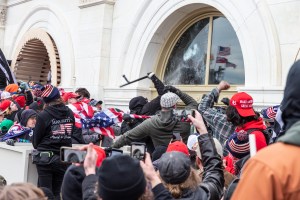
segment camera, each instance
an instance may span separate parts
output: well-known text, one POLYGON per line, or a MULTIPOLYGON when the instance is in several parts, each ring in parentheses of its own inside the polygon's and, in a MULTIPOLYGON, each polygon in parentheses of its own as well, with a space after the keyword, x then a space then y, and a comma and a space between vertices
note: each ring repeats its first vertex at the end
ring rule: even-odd
POLYGON ((111 157, 117 155, 123 154, 123 150, 121 150, 109 147, 108 147, 104 148, 104 149, 106 156, 107 157, 111 157))
POLYGON ((181 119, 185 120, 189 117, 186 116, 190 115, 194 117, 195 117, 195 110, 191 109, 181 110, 175 110, 174 108, 173 113, 174 115, 181 120, 183 120, 181 119))
POLYGON ((131 157, 135 158, 139 160, 143 160, 145 159, 146 151, 146 144, 144 143, 136 142, 132 142, 131 145, 131 157))
POLYGON ((82 151, 78 149, 74 149, 69 147, 61 147, 60 152, 60 157, 62 162, 71 163, 83 163, 87 153, 86 151, 82 151))

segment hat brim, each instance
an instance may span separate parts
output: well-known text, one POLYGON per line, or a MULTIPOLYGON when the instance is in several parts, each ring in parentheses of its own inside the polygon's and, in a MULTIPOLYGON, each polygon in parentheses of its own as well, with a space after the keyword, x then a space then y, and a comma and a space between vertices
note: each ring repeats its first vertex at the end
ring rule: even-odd
POLYGON ((242 117, 255 116, 256 115, 253 109, 253 108, 246 109, 236 108, 238 112, 242 117))

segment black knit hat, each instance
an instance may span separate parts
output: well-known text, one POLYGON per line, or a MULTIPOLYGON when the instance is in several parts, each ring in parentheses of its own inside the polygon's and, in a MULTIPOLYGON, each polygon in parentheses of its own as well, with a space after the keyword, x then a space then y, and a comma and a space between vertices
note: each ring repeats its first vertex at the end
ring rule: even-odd
POLYGON ((137 96, 139 97, 135 97, 130 100, 129 104, 129 108, 130 110, 134 110, 139 107, 143 107, 148 101, 145 97, 141 96, 137 96))
POLYGON ((146 181, 141 167, 138 160, 134 159, 127 155, 118 155, 111 157, 107 158, 103 161, 101 166, 99 170, 99 196, 104 200, 136 200, 141 197, 145 190, 146 186, 146 181))
POLYGON ((62 196, 64 200, 81 200, 82 198, 82 183, 86 175, 85 176, 84 168, 81 166, 77 166, 71 165, 67 170, 65 173, 62 185, 62 196))

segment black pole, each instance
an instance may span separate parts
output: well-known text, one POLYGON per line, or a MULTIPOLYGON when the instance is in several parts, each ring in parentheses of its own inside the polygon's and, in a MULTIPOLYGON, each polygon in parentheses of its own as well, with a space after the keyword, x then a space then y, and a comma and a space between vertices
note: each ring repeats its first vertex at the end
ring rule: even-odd
MULTIPOLYGON (((145 77, 142 77, 130 82, 128 80, 124 79, 129 82, 127 82, 127 83, 120 86, 120 87, 124 87, 125 86, 133 83, 144 79, 148 78, 148 76, 143 76, 145 77)), ((124 75, 122 76, 125 78, 124 75)))

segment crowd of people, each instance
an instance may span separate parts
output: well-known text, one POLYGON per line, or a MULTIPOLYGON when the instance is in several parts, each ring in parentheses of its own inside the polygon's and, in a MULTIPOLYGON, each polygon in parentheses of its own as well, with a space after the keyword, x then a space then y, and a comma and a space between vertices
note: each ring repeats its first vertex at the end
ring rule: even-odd
POLYGON ((248 93, 240 92, 235 94, 221 107, 215 106, 221 92, 230 88, 230 83, 222 81, 198 102, 190 96, 174 86, 166 86, 152 73, 148 73, 148 77, 153 83, 159 95, 149 102, 145 97, 139 96, 130 100, 129 105, 130 112, 126 113, 116 108, 102 108, 103 101, 92 99, 87 89, 81 87, 74 92, 67 92, 50 84, 42 85, 33 81, 7 85, 1 92, 0 115, 0 140, 8 145, 15 145, 19 143, 33 143, 32 159, 38 171, 38 181, 37 186, 27 183, 15 183, 7 185, 5 177, 0 176, 0 200, 37 199, 75 199, 130 200, 209 199, 213 200, 228 199, 238 200, 257 199, 300 199, 300 186, 297 156, 300 151, 300 100, 298 93, 300 81, 297 77, 300 73, 300 60, 293 64, 288 75, 282 102, 277 105, 269 107, 258 112, 253 107, 254 100, 248 93), (60 151, 61 147, 71 147, 73 144, 83 144, 78 150, 86 152, 85 161, 73 164, 61 162, 60 151), (146 152, 139 152, 139 156, 123 154, 108 154, 107 150, 118 149, 126 145, 132 145, 138 143, 145 146, 146 152), (180 100, 185 106, 177 107, 180 100))

